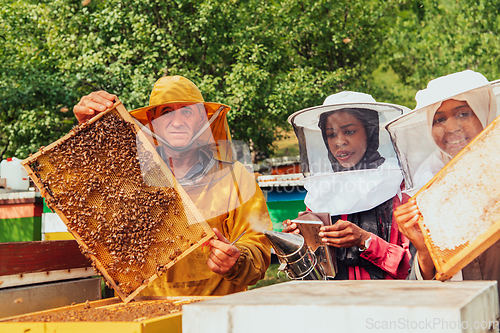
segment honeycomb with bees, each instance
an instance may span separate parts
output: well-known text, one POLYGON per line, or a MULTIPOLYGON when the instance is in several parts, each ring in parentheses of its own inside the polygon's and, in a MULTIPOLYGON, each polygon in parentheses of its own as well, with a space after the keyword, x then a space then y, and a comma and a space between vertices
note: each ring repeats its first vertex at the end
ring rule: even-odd
POLYGON ((121 103, 117 102, 113 108, 76 127, 67 135, 29 157, 22 163, 46 200, 48 206, 58 214, 79 243, 81 251, 91 259, 95 268, 123 301, 128 302, 150 283, 179 260, 212 237, 214 233, 154 149, 146 135, 141 132, 121 103))

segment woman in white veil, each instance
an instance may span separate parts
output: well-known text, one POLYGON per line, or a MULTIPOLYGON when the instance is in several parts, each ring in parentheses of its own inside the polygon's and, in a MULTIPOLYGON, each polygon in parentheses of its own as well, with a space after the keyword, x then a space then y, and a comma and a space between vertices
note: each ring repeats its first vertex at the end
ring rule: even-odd
MULTIPOLYGON (((431 80, 426 89, 420 91, 416 94, 417 106, 415 110, 391 123, 387 126, 405 172, 405 182, 411 195, 423 186, 461 150, 468 144, 490 123, 495 119, 498 113, 498 83, 491 83, 480 73, 468 70, 431 80), (414 133, 426 133, 415 140, 414 133), (417 163, 419 158, 422 163, 417 163)), ((407 236, 417 253, 417 259, 412 265, 411 279, 432 279, 435 274, 435 268, 424 241, 423 236, 417 222, 421 214, 414 199, 394 210, 394 215, 401 231, 407 236)), ((500 258, 497 254, 500 249, 498 242, 462 270, 452 279, 459 280, 476 280, 485 279, 500 280, 500 258)))
MULTIPOLYGON (((427 106, 419 107, 418 102, 416 109, 421 109, 426 115, 428 128, 436 146, 436 149, 419 168, 415 175, 416 187, 420 188, 424 185, 440 170, 463 148, 490 123, 495 119, 497 106, 496 100, 490 87, 484 87, 456 95, 452 98, 445 101, 433 103, 427 106), (446 111, 450 112, 455 112, 454 117, 457 120, 455 124, 444 124, 451 121, 446 118, 446 111), (450 128, 454 125, 457 125, 456 129, 450 128)), ((441 95, 429 96, 431 92, 429 89, 434 89, 440 91, 435 81, 428 89, 418 92, 416 98, 422 104, 428 104, 441 95)))
MULTIPOLYGON (((380 130, 384 124, 402 114, 407 108, 397 105, 376 102, 370 95, 347 91, 328 96, 323 105, 299 111, 291 115, 288 120, 292 125, 298 138, 302 165, 307 193, 305 203, 308 209, 315 213, 328 213, 332 224, 321 228, 319 235, 325 245, 335 247, 335 255, 338 269, 335 279, 405 279, 408 273, 409 263, 408 241, 399 231, 392 215, 393 209, 408 199, 399 191, 403 178, 387 133, 380 130)), ((284 232, 298 232, 297 224, 287 219, 284 232)))

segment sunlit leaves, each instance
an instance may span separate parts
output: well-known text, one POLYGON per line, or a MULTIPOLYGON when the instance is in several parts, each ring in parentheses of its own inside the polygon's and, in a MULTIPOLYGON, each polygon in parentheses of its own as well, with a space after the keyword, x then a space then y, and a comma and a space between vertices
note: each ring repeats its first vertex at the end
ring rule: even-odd
POLYGON ((0 110, 0 152, 7 146, 6 155, 21 157, 58 138, 75 123, 70 112, 60 112, 63 107, 71 109, 81 96, 100 89, 116 94, 129 110, 146 105, 153 83, 163 75, 185 75, 199 86, 206 100, 228 104, 232 109, 228 116, 234 138, 251 143, 253 148, 267 154, 273 150, 272 144, 283 128, 289 129, 286 119, 292 112, 321 103, 326 96, 344 89, 361 89, 366 87, 366 76, 379 66, 382 41, 396 22, 394 18, 401 1, 364 0, 318 1, 256 1, 181 0, 169 1, 141 0, 113 0, 107 1, 55 0, 51 1, 6 0, 0 10, 0 34, 5 37, 0 48, 0 110))
POLYGON ((499 21, 500 3, 496 1, 474 0, 454 1, 418 0, 420 1, 407 1, 405 10, 401 11, 395 18, 397 24, 392 28, 391 33, 386 40, 387 45, 391 45, 388 51, 391 59, 390 64, 406 83, 418 89, 424 88, 428 81, 436 77, 467 69, 477 70, 491 80, 500 78, 500 69, 498 65, 500 61, 500 28, 499 21))

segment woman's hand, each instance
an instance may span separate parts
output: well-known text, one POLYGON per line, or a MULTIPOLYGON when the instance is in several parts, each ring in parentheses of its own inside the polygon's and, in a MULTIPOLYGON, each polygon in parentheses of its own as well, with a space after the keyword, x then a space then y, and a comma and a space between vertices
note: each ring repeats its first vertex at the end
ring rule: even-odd
POLYGON ((284 221, 283 222, 284 229, 281 231, 284 233, 289 233, 300 234, 300 230, 297 228, 297 224, 290 221, 292 220, 288 219, 284 221))
POLYGON ((83 123, 92 118, 99 113, 104 111, 113 106, 114 102, 117 101, 117 95, 110 94, 105 91, 98 91, 82 97, 78 104, 74 106, 73 111, 79 123, 83 123))
POLYGON ((397 207, 394 212, 394 217, 398 225, 400 232, 407 237, 417 250, 418 256, 418 261, 422 277, 427 280, 433 278, 435 274, 435 268, 429 252, 425 244, 424 237, 418 224, 418 220, 421 214, 414 199, 407 202, 407 203, 397 207))
MULTIPOLYGON (((287 233, 291 233, 300 234, 300 230, 297 228, 297 224, 290 221, 292 220, 288 219, 284 221, 283 221, 282 225, 285 227, 282 232, 287 233)), ((303 211, 298 213, 298 216, 301 216, 307 212, 303 211)))
POLYGON ((395 209, 394 213, 394 217, 398 225, 400 232, 407 237, 417 250, 427 250, 424 241, 424 237, 418 224, 418 220, 421 215, 416 203, 415 200, 411 200, 404 204, 399 206, 395 209))
POLYGON ((338 220, 334 225, 321 227, 319 235, 322 239, 325 244, 340 248, 346 248, 355 246, 362 247, 364 246, 365 241, 369 238, 371 234, 354 224, 348 221, 342 220, 338 220))

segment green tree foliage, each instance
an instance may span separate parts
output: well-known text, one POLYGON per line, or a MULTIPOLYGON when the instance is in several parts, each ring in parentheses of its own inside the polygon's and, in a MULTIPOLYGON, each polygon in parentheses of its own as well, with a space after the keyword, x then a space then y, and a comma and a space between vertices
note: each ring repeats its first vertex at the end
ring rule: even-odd
POLYGON ((207 101, 221 102, 232 106, 229 119, 234 138, 248 142, 256 151, 271 153, 280 128, 288 128, 287 117, 294 111, 321 103, 327 95, 345 89, 362 89, 373 70, 378 67, 378 54, 399 10, 399 0, 388 1, 376 0, 302 1, 174 0, 170 1, 144 0, 77 1, 73 0, 38 1, 24 0, 4 0, 0 9, 0 30, 5 39, 0 39, 0 152, 3 157, 14 156, 23 157, 60 137, 76 123, 71 112, 62 113, 77 103, 81 96, 100 89, 116 94, 129 110, 147 105, 149 93, 155 81, 163 75, 185 75, 199 86, 207 101))
POLYGON ((57 70, 57 59, 53 59, 47 39, 49 33, 50 25, 46 18, 47 12, 43 5, 15 2, 2 5, 0 9, 0 30, 4 37, 0 41, 0 157, 7 155, 25 157, 29 152, 33 152, 40 146, 51 141, 68 130, 73 122, 72 115, 67 116, 59 111, 65 106, 72 102, 65 90, 64 75, 57 70))
POLYGON ((403 82, 416 90, 425 88, 427 82, 436 77, 467 69, 471 69, 482 73, 490 80, 500 78, 500 69, 498 65, 500 61, 500 2, 496 1, 476 0, 447 1, 428 0, 408 1, 395 18, 396 23, 392 28, 386 42, 388 49, 387 54, 391 56, 386 59, 385 64, 389 64, 399 76, 403 82))

